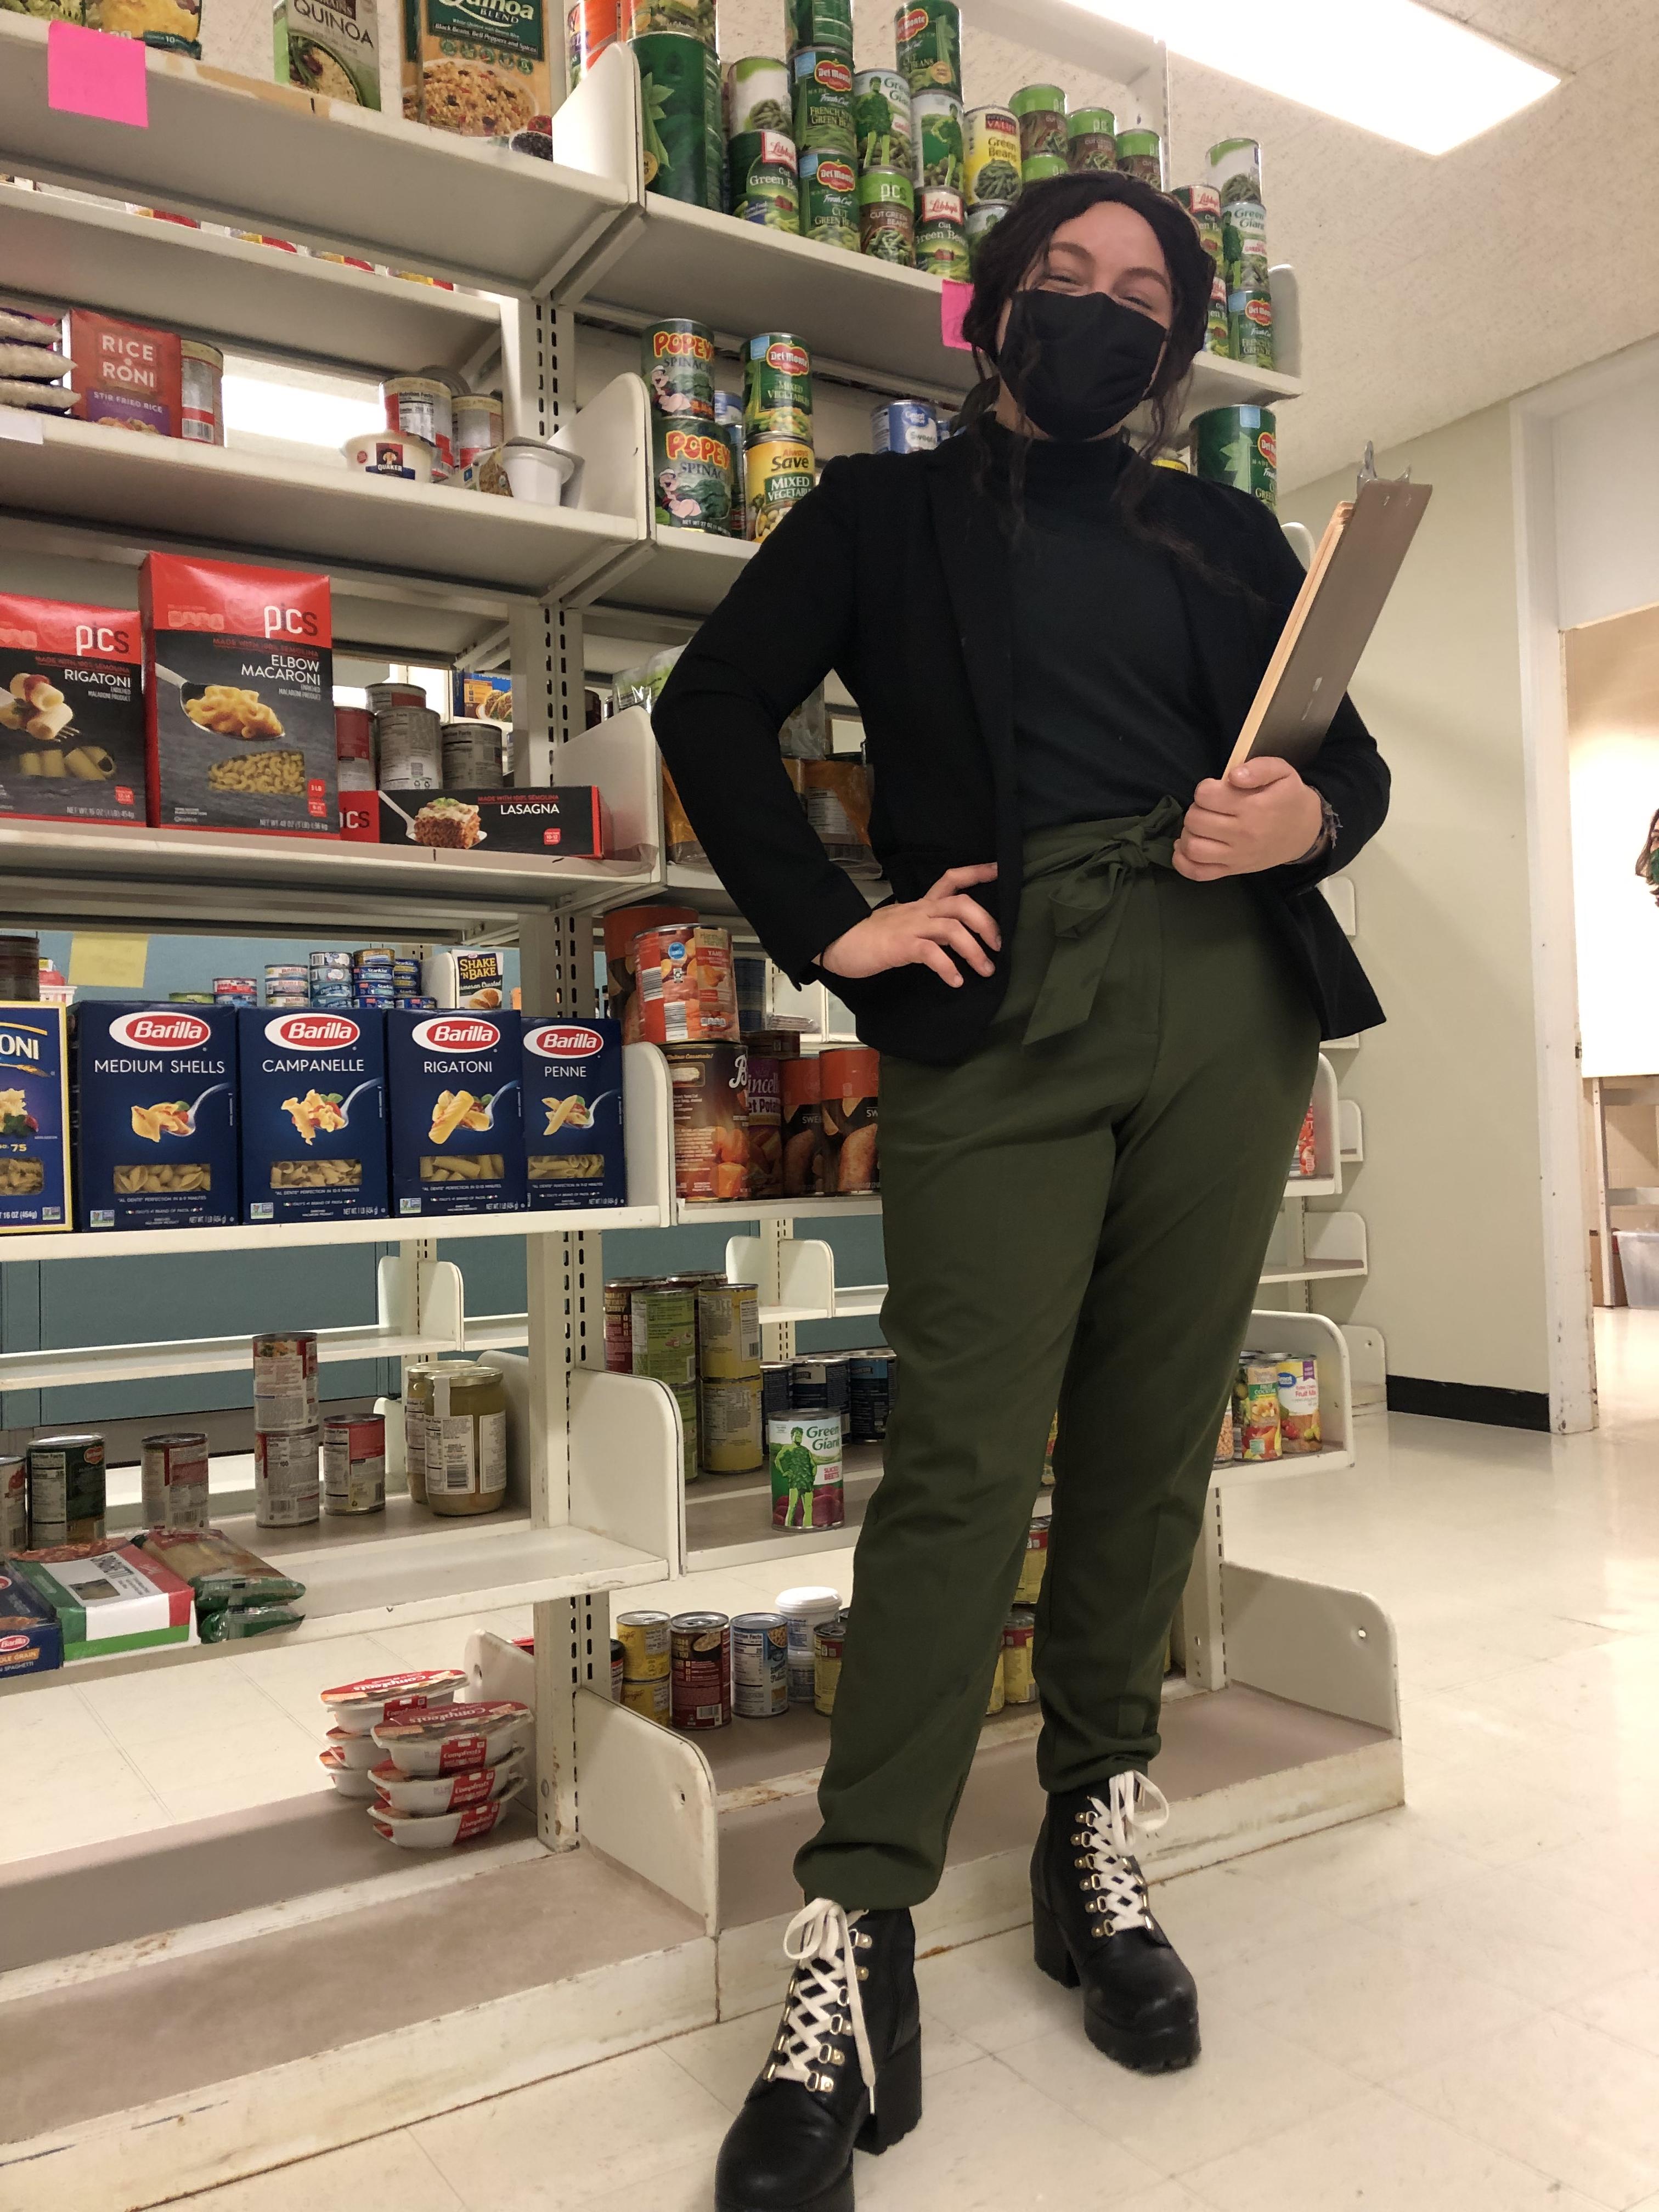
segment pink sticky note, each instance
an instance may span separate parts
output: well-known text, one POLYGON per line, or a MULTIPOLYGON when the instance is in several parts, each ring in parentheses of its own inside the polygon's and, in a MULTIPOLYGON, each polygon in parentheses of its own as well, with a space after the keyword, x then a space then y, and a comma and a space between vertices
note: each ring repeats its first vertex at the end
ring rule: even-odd
POLYGON ((946 278, 943 283, 941 306, 941 335, 944 344, 960 349, 972 350, 963 333, 963 320, 972 297, 973 288, 969 283, 946 278))
POLYGON ((47 103, 52 109, 142 128, 149 127, 145 47, 142 40, 104 33, 55 18, 48 25, 47 103))

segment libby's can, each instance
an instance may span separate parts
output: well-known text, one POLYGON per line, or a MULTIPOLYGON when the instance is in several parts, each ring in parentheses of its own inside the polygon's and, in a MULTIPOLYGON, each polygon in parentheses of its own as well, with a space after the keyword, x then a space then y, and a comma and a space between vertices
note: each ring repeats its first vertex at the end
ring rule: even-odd
POLYGON ((958 191, 945 187, 923 187, 917 203, 915 254, 917 269, 953 281, 967 281, 970 270, 963 205, 958 191))
POLYGON ((813 1634, 813 1705, 817 1712, 832 1717, 844 1655, 849 1613, 842 1611, 832 1620, 818 1624, 813 1634))
POLYGON ((745 349, 743 420, 749 441, 795 440, 810 444, 812 434, 811 358, 805 346, 792 334, 775 331, 751 337, 745 349))
POLYGON ((736 1615, 731 1621, 732 1705, 735 1716, 745 1718, 776 1717, 786 1712, 789 1703, 788 1625, 782 1613, 762 1611, 736 1615))
POLYGON ((1199 234, 1200 242, 1214 261, 1218 274, 1224 269, 1224 256, 1222 207, 1219 193, 1208 185, 1198 185, 1174 188, 1170 196, 1186 208, 1199 234))
POLYGON ((173 1529, 204 1529, 210 1524, 209 1438, 204 1431, 178 1431, 146 1436, 141 1442, 142 1508, 146 1526, 173 1529))
POLYGON ((915 191, 909 175, 894 168, 865 170, 857 179, 860 249, 864 255, 903 266, 915 265, 915 191))
POLYGON ((730 1618, 718 1612, 691 1612, 674 1615, 670 1621, 671 1668, 671 1709, 673 1725, 683 1731, 701 1731, 728 1725, 732 1718, 732 1642, 730 1618))
POLYGON ((622 1613, 614 1621, 617 1641, 622 1654, 622 1674, 626 1682, 667 1680, 670 1674, 670 1616, 665 1612, 643 1610, 622 1613))
POLYGON ((712 421, 714 416, 713 367, 715 350, 711 330, 699 322, 671 318, 647 325, 641 337, 641 366, 654 410, 678 420, 712 421))
POLYGON ((789 234, 798 234, 799 228, 799 190, 797 151, 792 137, 779 131, 745 131, 730 138, 727 155, 731 212, 736 220, 751 222, 789 234))

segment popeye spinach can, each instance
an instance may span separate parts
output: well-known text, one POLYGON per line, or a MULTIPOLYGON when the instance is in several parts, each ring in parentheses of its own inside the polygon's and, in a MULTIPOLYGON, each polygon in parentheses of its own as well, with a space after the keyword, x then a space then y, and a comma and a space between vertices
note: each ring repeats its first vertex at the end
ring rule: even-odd
POLYGON ((927 89, 945 90, 962 98, 960 10, 952 0, 914 0, 914 3, 899 7, 895 20, 897 66, 907 78, 914 94, 927 89))
POLYGON ((1260 500, 1271 509, 1276 507, 1277 480, 1276 421, 1273 411, 1252 405, 1213 410, 1199 416, 1195 427, 1194 450, 1199 478, 1228 484, 1260 500))
POLYGON ((1159 191, 1164 187, 1164 161, 1162 140, 1157 131, 1138 129, 1117 132, 1117 170, 1139 178, 1159 191))
POLYGON ((865 171, 857 182, 860 251, 864 255, 905 266, 914 266, 915 211, 914 187, 908 175, 892 167, 865 171))
POLYGON ((850 58, 854 48, 852 0, 787 0, 786 9, 791 56, 808 48, 828 49, 850 58))
POLYGON ((1067 118, 1066 159, 1072 172, 1112 171, 1117 167, 1117 149, 1115 118, 1112 111, 1101 107, 1074 110, 1067 118))
POLYGON ((856 172, 851 160, 839 154, 817 150, 801 154, 799 185, 799 234, 838 250, 858 251, 860 230, 856 172))
POLYGON ((732 458, 729 441, 714 421, 683 422, 653 416, 654 517, 659 526, 705 531, 723 536, 729 535, 732 490, 732 458))
POLYGON ((812 431, 811 361, 806 348, 791 334, 775 332, 757 335, 750 340, 744 361, 744 420, 748 441, 792 439, 811 444, 812 431))
POLYGON ((1231 352, 1233 359, 1269 370, 1274 367, 1273 313, 1271 292, 1266 283, 1236 288, 1228 295, 1228 314, 1231 352))
POLYGON ((985 239, 999 222, 1011 212, 1011 203, 1002 202, 972 207, 967 210, 964 228, 970 267, 976 265, 978 255, 985 239))
POLYGON ((896 168, 911 174, 914 164, 912 97, 907 79, 894 70, 872 70, 857 72, 854 81, 854 108, 858 161, 860 168, 896 168))
POLYGON ((796 52, 793 64, 794 139, 801 156, 813 151, 835 154, 850 163, 854 159, 855 145, 853 106, 853 74, 849 61, 842 55, 823 49, 807 48, 796 52))
POLYGON ((1018 122, 1022 163, 1042 157, 1055 158, 1065 167, 1067 152, 1066 99, 1063 88, 1054 85, 1032 85, 1016 91, 1008 105, 1018 122))
POLYGON ((793 234, 799 231, 799 182, 796 149, 791 137, 770 130, 740 132, 731 140, 728 153, 731 214, 736 218, 793 234))
POLYGON ((729 138, 753 132, 793 134, 793 100, 791 71, 785 61, 769 57, 750 57, 730 63, 724 73, 725 121, 729 138))
POLYGON ((915 252, 916 267, 935 276, 956 281, 966 281, 970 272, 963 203, 957 191, 942 188, 923 188, 917 198, 915 252))
POLYGON ((1007 109, 984 107, 968 111, 963 117, 964 198, 969 207, 994 203, 1012 203, 1021 189, 1019 130, 1015 117, 1007 109))
POLYGON ((757 543, 769 535, 789 509, 814 489, 815 465, 811 445, 797 439, 763 438, 749 442, 745 454, 745 500, 750 535, 757 543))
POLYGON ((697 322, 669 319, 647 325, 641 334, 641 369, 649 388, 653 411, 666 418, 712 420, 714 415, 713 369, 714 348, 711 330, 697 322))
POLYGON ((913 172, 918 190, 945 189, 960 194, 963 186, 963 125, 962 102, 952 94, 928 89, 915 95, 913 101, 913 172))
POLYGON ((697 38, 670 33, 635 38, 630 43, 641 72, 644 178, 647 190, 693 204, 718 209, 723 196, 724 141, 719 64, 714 51, 697 38))

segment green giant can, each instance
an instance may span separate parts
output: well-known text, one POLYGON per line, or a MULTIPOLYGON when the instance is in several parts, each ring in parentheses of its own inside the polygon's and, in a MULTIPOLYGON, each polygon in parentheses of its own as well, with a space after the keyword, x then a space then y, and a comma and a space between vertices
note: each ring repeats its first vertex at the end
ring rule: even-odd
POLYGON ((1073 172, 1111 171, 1117 167, 1116 125, 1114 112, 1102 107, 1075 110, 1067 118, 1066 159, 1073 172))
POLYGON ((774 331, 750 337, 744 357, 744 418, 748 441, 793 439, 810 445, 812 434, 811 360, 807 349, 792 334, 774 331))
POLYGON ((719 208, 723 197, 724 140, 719 63, 712 49, 697 38, 661 33, 630 41, 641 72, 643 163, 647 188, 662 195, 705 207, 719 208))
POLYGON ((793 234, 799 231, 799 180, 797 155, 793 140, 783 133, 756 130, 734 136, 729 143, 730 212, 736 218, 793 234))
POLYGON ((929 89, 948 91, 960 100, 962 92, 960 12, 953 0, 914 0, 914 4, 902 5, 896 13, 895 24, 897 67, 908 81, 913 94, 929 89))
POLYGON ((1058 159, 1064 167, 1067 155, 1067 133, 1065 93, 1061 88, 1053 85, 1032 85, 1016 91, 1008 105, 1018 121, 1022 162, 1045 156, 1058 159))
POLYGON ((1164 189, 1164 149, 1158 132, 1135 128, 1117 132, 1117 167, 1121 173, 1135 176, 1157 189, 1164 189))
POLYGON ((1224 271, 1231 285, 1265 279, 1267 265, 1266 210, 1260 202, 1236 200, 1223 207, 1224 271))
POLYGON ((850 58, 854 48, 852 0, 785 0, 790 55, 805 49, 825 48, 850 58))
POLYGON ((700 530, 723 536, 729 535, 732 498, 732 457, 730 442, 715 422, 680 422, 654 415, 653 420, 653 496, 656 521, 661 526, 700 530))
POLYGON ((707 421, 714 419, 714 338, 708 327, 693 321, 674 319, 651 324, 641 333, 641 371, 649 386, 653 411, 668 419, 707 421))
POLYGON ((1231 138, 1219 142, 1209 149, 1206 158, 1207 183, 1216 190, 1224 208, 1240 199, 1261 202, 1263 198, 1261 143, 1251 138, 1231 138))
POLYGON ((943 188, 924 188, 916 197, 915 264, 918 269, 943 278, 966 282, 970 273, 965 232, 963 204, 958 192, 943 188))
POLYGON ((884 70, 858 71, 854 79, 854 107, 858 161, 860 169, 897 168, 911 175, 914 165, 912 97, 907 79, 896 71, 884 70))
POLYGON ((793 59, 793 136, 800 155, 813 152, 835 154, 850 163, 855 159, 852 68, 845 57, 826 50, 812 48, 799 51, 793 59))
POLYGON ((945 189, 961 194, 963 187, 963 108, 959 99, 947 92, 927 89, 913 96, 913 176, 918 190, 945 189))
POLYGON ((724 73, 725 124, 728 139, 749 133, 770 132, 793 136, 793 95, 791 70, 786 61, 769 57, 749 57, 728 64, 724 73))
POLYGON ((971 268, 977 265, 978 254, 985 239, 991 230, 1012 211, 1012 203, 998 202, 968 208, 965 220, 965 238, 971 268))
POLYGON ((838 250, 858 251, 860 232, 856 170, 851 159, 839 153, 815 150, 803 153, 799 158, 799 235, 838 250))
POLYGON ((908 174, 895 167, 868 169, 858 178, 857 191, 860 225, 860 250, 864 255, 905 266, 915 265, 915 190, 908 174))
POLYGON ((1276 507, 1277 475, 1275 417, 1273 411, 1252 405, 1213 410, 1199 416, 1195 428, 1196 473, 1201 479, 1229 484, 1257 498, 1271 508, 1276 507))
POLYGON ((715 0, 623 0, 622 16, 624 31, 630 43, 640 38, 664 34, 692 37, 712 49, 715 42, 715 0))

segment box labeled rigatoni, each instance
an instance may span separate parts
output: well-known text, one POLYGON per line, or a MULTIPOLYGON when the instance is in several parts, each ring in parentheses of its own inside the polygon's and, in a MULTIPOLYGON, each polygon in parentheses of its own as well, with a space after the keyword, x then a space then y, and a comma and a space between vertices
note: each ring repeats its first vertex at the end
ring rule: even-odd
POLYGON ((521 1108, 520 1018, 516 1013, 428 1012, 395 1009, 387 1014, 386 1058, 393 1214, 398 1217, 523 1210, 526 1205, 525 1146, 521 1108))
POLYGON ((142 823, 146 819, 144 722, 141 684, 142 641, 137 613, 0 593, 0 816, 142 823))

